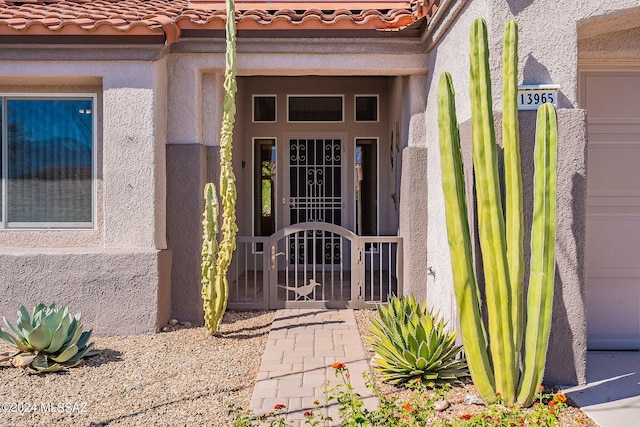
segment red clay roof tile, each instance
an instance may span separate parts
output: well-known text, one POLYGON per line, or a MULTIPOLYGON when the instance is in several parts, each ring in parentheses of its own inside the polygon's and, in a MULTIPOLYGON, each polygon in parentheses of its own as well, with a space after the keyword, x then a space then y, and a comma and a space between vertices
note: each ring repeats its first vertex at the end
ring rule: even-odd
MULTIPOLYGON (((223 30, 226 17, 224 0, 16 0, 0 0, 0 35, 105 35, 165 35, 167 45, 179 38, 181 30, 223 30)), ((297 2, 293 0, 257 1, 236 0, 237 30, 320 30, 333 29, 368 30, 401 29, 425 17, 430 18, 441 0, 372 0, 338 1, 308 0, 297 2)))

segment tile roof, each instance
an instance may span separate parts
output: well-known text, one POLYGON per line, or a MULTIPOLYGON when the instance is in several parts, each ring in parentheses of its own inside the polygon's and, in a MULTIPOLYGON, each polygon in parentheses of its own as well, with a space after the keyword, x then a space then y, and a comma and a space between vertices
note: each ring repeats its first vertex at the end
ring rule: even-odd
MULTIPOLYGON (((34 35, 40 36, 61 35, 109 36, 118 35, 141 36, 164 36, 167 45, 179 38, 182 30, 188 30, 190 35, 197 34, 198 30, 223 30, 226 17, 225 0, 0 0, 0 36, 11 36, 34 35)), ((300 2, 289 0, 258 0, 250 1, 236 0, 237 31, 266 30, 385 30, 397 31, 433 15, 441 0, 373 0, 339 1, 304 0, 300 2)))

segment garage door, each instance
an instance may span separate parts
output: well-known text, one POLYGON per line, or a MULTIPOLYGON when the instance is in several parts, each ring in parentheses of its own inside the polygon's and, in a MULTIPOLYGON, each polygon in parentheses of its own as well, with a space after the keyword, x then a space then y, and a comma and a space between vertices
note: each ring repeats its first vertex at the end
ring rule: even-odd
POLYGON ((586 233, 587 247, 586 271, 587 275, 587 314, 588 348, 593 349, 640 349, 640 70, 613 72, 594 71, 581 73, 581 98, 588 116, 587 215, 586 233))

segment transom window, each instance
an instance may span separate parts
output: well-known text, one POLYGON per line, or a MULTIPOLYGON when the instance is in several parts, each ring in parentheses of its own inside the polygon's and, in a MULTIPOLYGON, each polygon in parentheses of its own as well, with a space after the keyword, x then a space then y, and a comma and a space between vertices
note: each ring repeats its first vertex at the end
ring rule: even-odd
POLYGON ((253 95, 253 122, 275 122, 277 117, 276 114, 276 95, 253 95))
POLYGON ((340 122, 344 121, 343 109, 344 97, 337 95, 333 96, 329 95, 325 96, 315 95, 306 96, 294 95, 288 95, 288 120, 291 122, 340 122))
POLYGON ((94 219, 95 133, 95 96, 80 95, 59 97, 49 96, 24 96, 6 95, 0 97, 1 122, 0 167, 0 228, 92 228, 94 219))
POLYGON ((378 121, 378 95, 355 95, 355 122, 365 122, 369 121, 374 122, 378 121))

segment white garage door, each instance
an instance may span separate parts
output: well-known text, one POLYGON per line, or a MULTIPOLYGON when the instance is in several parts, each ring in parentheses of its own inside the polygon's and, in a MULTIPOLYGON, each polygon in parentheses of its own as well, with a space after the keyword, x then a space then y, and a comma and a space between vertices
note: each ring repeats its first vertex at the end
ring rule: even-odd
POLYGON ((581 74, 581 97, 588 116, 587 215, 586 233, 587 245, 587 314, 588 348, 593 349, 640 349, 640 70, 619 72, 603 71, 585 72, 581 74))

